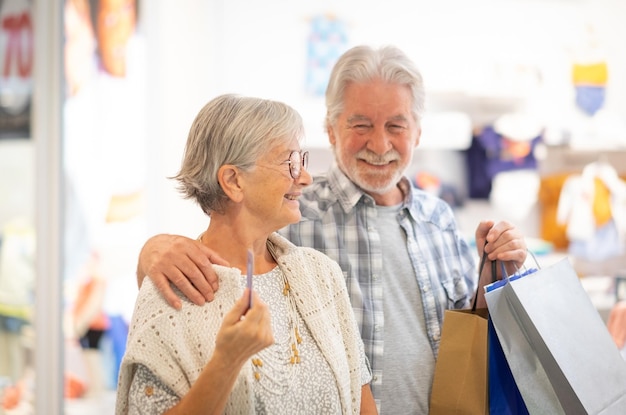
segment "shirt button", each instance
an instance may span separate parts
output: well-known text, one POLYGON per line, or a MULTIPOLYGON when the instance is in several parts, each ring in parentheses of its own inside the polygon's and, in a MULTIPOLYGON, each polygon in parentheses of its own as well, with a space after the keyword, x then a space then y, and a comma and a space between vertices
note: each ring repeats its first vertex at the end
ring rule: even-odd
POLYGON ((145 395, 149 397, 153 395, 154 394, 154 390, 152 386, 146 386, 145 389, 145 395))
POLYGON ((378 280, 378 276, 377 274, 373 274, 372 276, 372 280, 376 281, 378 280))
POLYGON ((380 331, 380 326, 378 325, 376 325, 375 324, 374 329, 376 332, 380 331))

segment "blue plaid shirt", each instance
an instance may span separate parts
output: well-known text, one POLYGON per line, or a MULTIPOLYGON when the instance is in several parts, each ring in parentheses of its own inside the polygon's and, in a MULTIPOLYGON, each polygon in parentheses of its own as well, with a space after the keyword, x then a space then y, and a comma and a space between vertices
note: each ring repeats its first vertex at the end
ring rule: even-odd
MULTIPOLYGON (((379 399, 382 373, 384 343, 383 292, 382 285, 383 259, 379 233, 375 226, 376 210, 374 199, 355 186, 335 164, 325 176, 315 177, 312 185, 304 189, 300 199, 302 218, 300 222, 284 228, 280 232, 296 245, 312 247, 324 253, 337 262, 343 271, 351 301, 373 372, 372 388, 375 398, 379 399)), ((440 340, 444 309, 468 308, 477 284, 476 262, 473 252, 458 230, 451 208, 442 200, 413 187, 407 178, 403 178, 399 185, 406 196, 397 221, 407 235, 408 250, 420 291, 415 295, 421 295, 429 341, 436 357, 440 340)), ((418 368, 420 362, 416 362, 409 367, 418 368)))

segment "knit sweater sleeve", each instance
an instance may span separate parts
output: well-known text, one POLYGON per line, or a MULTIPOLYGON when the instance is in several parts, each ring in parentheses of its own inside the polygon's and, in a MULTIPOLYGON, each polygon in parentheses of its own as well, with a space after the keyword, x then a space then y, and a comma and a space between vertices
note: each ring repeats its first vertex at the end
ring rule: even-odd
MULTIPOLYGON (((121 364, 117 391, 116 414, 126 414, 128 409, 128 394, 131 383, 138 365, 144 365, 180 398, 187 393, 200 374, 214 351, 216 336, 224 316, 231 308, 242 293, 242 289, 238 281, 239 275, 220 267, 220 289, 213 301, 202 306, 197 306, 184 298, 181 310, 172 309, 165 301, 149 278, 143 283, 136 302, 132 320, 130 324, 126 350, 121 364)), ((227 413, 230 409, 246 407, 251 408, 253 404, 252 393, 248 386, 252 377, 251 369, 246 364, 240 373, 227 406, 227 413)))

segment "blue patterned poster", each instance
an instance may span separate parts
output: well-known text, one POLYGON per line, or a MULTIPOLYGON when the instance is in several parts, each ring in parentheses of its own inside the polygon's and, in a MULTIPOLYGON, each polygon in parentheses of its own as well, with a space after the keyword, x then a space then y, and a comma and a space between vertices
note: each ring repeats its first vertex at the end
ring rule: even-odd
POLYGON ((347 44, 348 37, 345 22, 331 15, 317 15, 310 20, 310 33, 308 37, 307 54, 307 65, 306 88, 307 92, 316 96, 320 96, 324 95, 331 69, 340 55, 345 51, 347 44))

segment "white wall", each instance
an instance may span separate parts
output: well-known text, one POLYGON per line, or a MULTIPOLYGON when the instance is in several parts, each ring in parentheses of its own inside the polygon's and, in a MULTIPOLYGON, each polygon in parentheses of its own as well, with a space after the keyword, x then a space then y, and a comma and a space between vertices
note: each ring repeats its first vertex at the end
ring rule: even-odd
POLYGON ((153 180, 149 182, 150 204, 148 209, 149 221, 154 232, 179 233, 193 237, 207 226, 207 218, 196 205, 182 199, 174 189, 175 182, 166 178, 174 175, 179 167, 189 127, 201 106, 213 96, 218 77, 214 63, 219 21, 219 2, 190 0, 149 0, 143 2, 142 26, 148 40, 148 80, 149 86, 148 113, 149 155, 150 176, 153 180))

